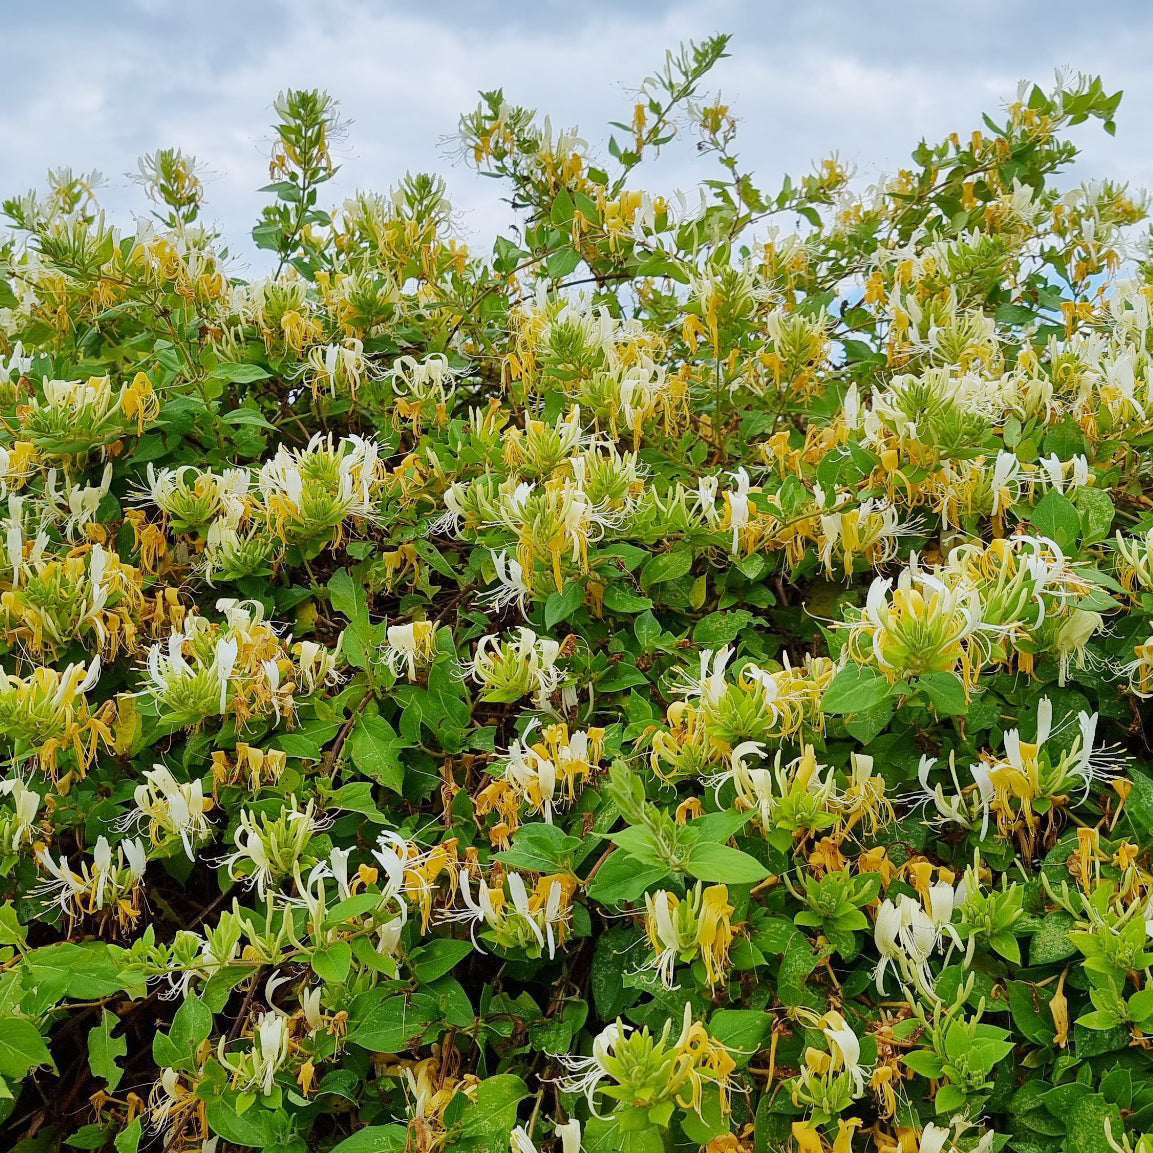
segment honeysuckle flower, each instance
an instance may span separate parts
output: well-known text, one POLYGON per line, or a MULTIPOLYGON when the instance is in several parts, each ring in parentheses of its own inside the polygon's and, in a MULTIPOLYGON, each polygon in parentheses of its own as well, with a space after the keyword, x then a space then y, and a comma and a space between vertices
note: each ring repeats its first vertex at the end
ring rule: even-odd
POLYGON ((493 612, 503 612, 515 604, 523 617, 527 619, 528 602, 531 597, 531 590, 524 580, 524 569, 517 560, 509 557, 507 551, 491 552, 498 584, 496 588, 479 596, 477 601, 493 612))
POLYGON ((704 705, 717 705, 728 686, 725 677, 726 669, 734 651, 731 646, 725 646, 718 650, 703 650, 699 655, 699 676, 695 677, 682 670, 675 681, 670 686, 671 690, 682 696, 687 700, 700 699, 704 705))
POLYGON ((915 561, 902 572, 894 589, 891 579, 877 577, 870 586, 860 621, 849 625, 848 653, 861 664, 874 664, 892 680, 933 672, 961 672, 963 681, 970 682, 979 659, 977 635, 981 625, 981 607, 975 590, 962 584, 950 584, 918 567, 915 561))
MULTIPOLYGON (((941 1126, 931 1122, 927 1123, 920 1133, 914 1153, 959 1153, 960 1148, 956 1143, 969 1126, 963 1122, 955 1122, 950 1126, 941 1126)), ((976 1144, 972 1146, 972 1153, 988 1153, 993 1147, 996 1133, 992 1131, 985 1131, 976 1144)))
MULTIPOLYGON (((579 1120, 573 1119, 566 1123, 556 1125, 553 1130, 553 1136, 561 1141, 559 1153, 581 1153, 581 1126, 579 1120)), ((510 1135, 510 1153, 538 1153, 537 1147, 532 1141, 527 1131, 521 1126, 515 1126, 510 1135)))
POLYGON ((450 883, 451 895, 455 896, 457 886, 458 860, 455 840, 449 840, 425 850, 421 849, 391 830, 384 830, 378 835, 377 848, 372 850, 373 855, 385 870, 391 886, 395 886, 400 877, 401 892, 407 897, 415 899, 421 911, 422 932, 426 932, 432 916, 432 908, 439 880, 443 875, 450 883))
POLYGON ((724 977, 734 933, 730 920, 734 908, 728 903, 728 891, 725 885, 703 886, 698 882, 683 899, 664 889, 645 895, 646 912, 645 929, 656 956, 644 967, 655 969, 666 988, 672 988, 676 963, 701 957, 711 989, 724 977))
POLYGON ((992 806, 1003 834, 1015 832, 1027 842, 1032 843, 1041 813, 1048 813, 1054 804, 1083 804, 1096 784, 1113 779, 1128 759, 1115 749, 1096 747, 1097 716, 1081 711, 1076 718, 1077 734, 1067 749, 1058 751, 1048 744, 1054 735, 1052 702, 1046 696, 1038 703, 1036 737, 1032 742, 1022 741, 1019 728, 1008 729, 1004 736, 1004 755, 999 757, 991 753, 983 755, 984 770, 993 793, 992 806))
POLYGON ((134 839, 119 842, 114 849, 106 837, 100 836, 93 847, 91 864, 82 860, 77 870, 72 869, 63 855, 55 862, 44 848, 37 853, 37 861, 50 878, 34 890, 51 905, 56 905, 72 920, 109 911, 123 928, 132 926, 140 915, 141 883, 147 864, 147 853, 142 843, 134 839))
POLYGON ((562 1092, 584 1093, 593 1115, 599 1118, 596 1097, 599 1092, 622 1104, 645 1109, 670 1101, 686 1110, 699 1111, 704 1086, 713 1084, 720 1091, 722 1112, 726 1112, 729 1075, 736 1066, 728 1052, 710 1037, 702 1024, 693 1021, 691 1006, 686 1003, 683 1024, 675 1042, 671 1040, 672 1021, 667 1021, 659 1037, 652 1037, 647 1027, 637 1031, 618 1021, 605 1026, 593 1040, 591 1056, 561 1054, 555 1056, 568 1073, 557 1083, 562 1092))
POLYGON ((560 723, 540 729, 539 740, 529 741, 538 726, 535 718, 525 730, 523 738, 513 741, 501 766, 503 780, 529 810, 542 815, 551 824, 554 809, 563 808, 572 802, 600 760, 604 734, 603 729, 577 730, 570 734, 567 725, 560 723))
POLYGON ((208 524, 222 508, 220 478, 210 471, 203 471, 192 465, 185 465, 174 468, 158 468, 150 461, 147 467, 147 482, 139 497, 152 503, 171 520, 172 526, 177 532, 194 531, 208 524))
POLYGON ((436 650, 436 624, 431 621, 414 621, 406 624, 389 626, 386 632, 386 643, 382 653, 382 658, 394 675, 399 676, 402 669, 410 681, 416 681, 418 664, 423 666, 431 661, 436 650))
POLYGON ((1063 687, 1066 683, 1071 665, 1079 669, 1094 662, 1087 650, 1088 643, 1103 627, 1103 616, 1098 612, 1073 608, 1057 629, 1054 644, 1058 658, 1059 675, 1058 684, 1063 687))
POLYGON ((838 1011, 830 1010, 821 1015, 802 1009, 794 1013, 805 1024, 820 1029, 829 1048, 828 1052, 812 1046, 805 1048, 800 1074, 791 1081, 791 1095, 795 1104, 812 1108, 819 1117, 835 1116, 864 1094, 871 1069, 860 1062, 860 1042, 855 1033, 838 1011))
POLYGON ((186 1134, 200 1143, 200 1148, 205 1151, 212 1140, 207 1136, 209 1131, 206 1114, 206 1102, 185 1082, 188 1075, 169 1067, 164 1067, 150 1092, 148 1099, 147 1122, 148 1129, 155 1134, 164 1134, 165 1143, 171 1143, 186 1134))
POLYGON ((34 358, 25 354, 25 348, 21 341, 16 341, 7 359, 0 355, 0 384, 8 385, 30 371, 34 358))
POLYGON ((1068 463, 1062 462, 1054 452, 1048 457, 1040 458, 1037 462, 1041 477, 1052 488, 1061 493, 1085 486, 1089 480, 1089 467, 1086 457, 1082 454, 1075 454, 1068 463))
POLYGON ((305 361, 311 373, 311 385, 314 397, 323 389, 334 397, 341 393, 347 393, 354 396, 366 378, 376 375, 371 364, 364 355, 363 342, 355 337, 349 337, 340 342, 312 346, 305 361))
POLYGON ((952 887, 942 884, 931 889, 927 911, 915 898, 902 894, 895 901, 884 899, 875 916, 874 941, 881 958, 875 970, 877 991, 884 995, 884 975, 890 967, 896 970, 903 982, 907 982, 919 993, 935 1001, 936 997, 928 961, 939 946, 943 934, 948 934, 958 946, 961 940, 950 923, 955 902, 955 893, 952 887))
POLYGON ((480 880, 474 900, 468 869, 458 871, 459 889, 464 908, 448 910, 443 916, 445 920, 469 922, 470 935, 477 950, 483 952, 476 938, 477 929, 483 925, 501 946, 525 948, 532 957, 547 951, 551 960, 555 956, 557 946, 566 936, 570 910, 569 903, 574 882, 557 877, 541 878, 530 897, 522 875, 514 872, 506 876, 502 887, 493 887, 480 880), (507 898, 503 888, 509 889, 507 898))
POLYGON ((727 526, 732 533, 731 554, 737 556, 740 550, 740 535, 751 519, 752 507, 750 496, 750 478, 748 472, 742 467, 732 474, 735 484, 734 488, 725 493, 727 508, 727 526))
POLYGON ((260 498, 270 529, 284 542, 294 541, 313 548, 319 542, 338 543, 343 537, 345 520, 352 518, 370 520, 377 514, 375 499, 381 483, 380 450, 374 441, 350 435, 335 443, 332 437, 317 432, 303 450, 291 450, 281 444, 274 456, 261 466, 257 480, 260 498))
POLYGON ((696 491, 694 495, 696 508, 703 517, 707 525, 712 528, 719 527, 721 515, 716 508, 716 502, 720 487, 720 479, 713 475, 706 475, 698 478, 696 491))
POLYGON ((137 811, 128 815, 126 824, 147 825, 150 838, 154 844, 159 844, 171 837, 179 838, 189 860, 195 860, 194 843, 208 836, 212 829, 207 815, 213 806, 212 800, 204 797, 202 781, 198 779, 187 783, 177 782, 169 769, 161 764, 154 764, 153 769, 144 772, 145 782, 135 788, 134 797, 137 811))
POLYGON ((13 803, 14 811, 10 817, 4 810, 0 810, 0 849, 16 853, 26 844, 31 843, 42 798, 40 794, 30 788, 19 776, 0 781, 0 797, 10 797, 13 803))
POLYGON ((0 731, 22 751, 26 751, 55 780, 57 776, 59 754, 66 750, 72 754, 77 775, 84 776, 100 744, 112 745, 113 737, 110 722, 116 706, 111 702, 93 710, 85 695, 99 684, 101 661, 96 656, 87 667, 79 661, 60 670, 45 666, 36 666, 23 679, 0 669, 0 731))
POLYGON ((217 1047, 217 1059, 232 1075, 233 1088, 256 1091, 265 1096, 272 1092, 276 1075, 288 1059, 290 1042, 289 1021, 285 1015, 274 1009, 260 1013, 256 1021, 252 1036, 251 1050, 239 1054, 226 1052, 226 1038, 220 1037, 217 1047))
POLYGON ((921 757, 918 767, 919 792, 916 796, 916 804, 930 806, 936 811, 935 824, 954 823, 971 830, 976 826, 977 817, 981 819, 981 840, 987 836, 990 817, 990 806, 995 794, 995 788, 990 778, 987 766, 979 762, 970 767, 975 789, 963 790, 957 777, 953 755, 949 756, 949 771, 953 789, 948 795, 943 784, 932 786, 929 781, 929 775, 936 765, 936 759, 926 756, 921 757))
POLYGON ((561 644, 547 637, 540 637, 530 628, 522 627, 516 630, 515 639, 503 640, 494 635, 483 635, 478 642, 473 659, 464 666, 464 672, 483 688, 482 699, 509 702, 534 692, 535 707, 543 710, 549 707, 549 699, 562 682, 563 672, 556 664, 561 655, 561 644))
POLYGON ((328 822, 315 816, 315 801, 310 799, 304 809, 298 808, 295 797, 290 797, 286 808, 276 815, 256 814, 244 808, 240 810, 238 827, 233 835, 236 849, 221 862, 231 879, 244 882, 249 887, 255 886, 262 900, 276 882, 298 870, 314 834, 326 827, 328 822))

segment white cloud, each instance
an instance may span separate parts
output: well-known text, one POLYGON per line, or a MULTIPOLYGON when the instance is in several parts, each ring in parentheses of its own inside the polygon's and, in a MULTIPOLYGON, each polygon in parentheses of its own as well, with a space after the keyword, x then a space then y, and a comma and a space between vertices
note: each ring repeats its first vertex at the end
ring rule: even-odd
MULTIPOLYGON (((438 143, 475 102, 477 89, 503 86, 509 99, 550 113, 556 124, 579 123, 591 142, 603 147, 608 119, 627 119, 632 100, 627 90, 660 63, 665 47, 721 29, 735 31, 731 58, 719 64, 713 81, 741 119, 741 160, 771 189, 785 172, 807 171, 811 161, 836 150, 868 179, 902 164, 918 138, 977 127, 983 109, 996 113, 1024 75, 1046 80, 1057 63, 1105 73, 1106 84, 1129 88, 1114 143, 1095 130, 1084 134, 1087 173, 1153 182, 1153 130, 1138 113, 1153 94, 1133 22, 1149 27, 1142 9, 1122 9, 1110 20, 1054 21, 1051 7, 1022 2, 958 5, 819 3, 804 5, 727 0, 710 5, 585 3, 579 9, 554 3, 373 4, 365 0, 321 5, 304 0, 241 4, 212 0, 194 10, 146 0, 131 4, 34 9, 10 30, 23 80, 0 91, 0 135, 6 195, 40 182, 48 166, 100 167, 111 179, 103 201, 119 219, 144 207, 140 192, 122 177, 140 153, 165 144, 193 152, 216 176, 209 186, 209 213, 220 220, 235 250, 252 253, 247 234, 265 199, 255 190, 268 179, 265 156, 274 95, 285 86, 328 87, 353 121, 342 170, 329 192, 334 201, 356 187, 387 188, 408 168, 442 170, 467 233, 486 237, 507 218, 498 185, 449 164, 438 143)), ((684 143, 657 164, 645 181, 651 185, 690 187, 712 171, 684 143)))

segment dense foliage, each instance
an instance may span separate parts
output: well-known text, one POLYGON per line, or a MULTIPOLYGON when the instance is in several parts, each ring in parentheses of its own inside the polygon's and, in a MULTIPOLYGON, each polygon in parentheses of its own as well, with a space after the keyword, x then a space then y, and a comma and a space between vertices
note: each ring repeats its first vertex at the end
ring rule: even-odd
POLYGON ((424 175, 321 209, 340 121, 328 95, 294 90, 278 98, 268 206, 253 233, 272 274, 238 280, 218 236, 198 223, 204 192, 188 156, 164 150, 140 162, 154 217, 121 234, 99 212, 92 179, 56 172, 47 191, 9 201, 0 257, 0 747, 0 1116, 7 1149, 419 1151, 805 1153, 1149 1153, 1153 1148, 1153 785, 1143 727, 1153 686, 1153 281, 1136 236, 1146 202, 1111 182, 1053 183, 1076 155, 1065 129, 1094 118, 1110 133, 1119 98, 1084 76, 1029 88, 978 131, 917 147, 908 170, 856 191, 836 159, 768 194, 742 168, 732 113, 700 89, 727 46, 721 37, 668 56, 599 160, 581 139, 490 92, 460 126, 464 157, 504 185, 518 224, 478 254, 456 238, 442 180, 424 175), (639 169, 680 130, 719 164, 697 198, 641 191, 639 169))

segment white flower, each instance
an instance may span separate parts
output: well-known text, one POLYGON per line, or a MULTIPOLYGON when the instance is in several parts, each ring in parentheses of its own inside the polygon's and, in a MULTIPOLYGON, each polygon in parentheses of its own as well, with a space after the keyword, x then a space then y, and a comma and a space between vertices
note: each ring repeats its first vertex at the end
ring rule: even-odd
POLYGON ((631 1032, 631 1028, 618 1021, 605 1026, 593 1041, 592 1054, 588 1056, 559 1054, 555 1057, 567 1071, 568 1075, 559 1079, 558 1086, 561 1092, 585 1094, 593 1117, 602 1118, 596 1109, 595 1092, 601 1081, 611 1076, 603 1062, 612 1054, 616 1044, 631 1032))
MULTIPOLYGON (((581 1126, 578 1120, 574 1119, 564 1124, 555 1126, 553 1133, 554 1137, 559 1137, 561 1142, 560 1153, 580 1153, 581 1143, 581 1126)), ((516 1126, 510 1134, 510 1153, 538 1153, 537 1147, 522 1126, 516 1126)))
POLYGON ((524 580, 523 568, 517 560, 509 557, 505 549, 498 553, 490 550, 494 564, 498 583, 497 588, 478 596, 478 602, 485 605, 490 611, 501 612, 515 604, 523 617, 527 618, 527 602, 531 596, 531 592, 524 580))
POLYGON ((133 796, 138 812, 129 814, 125 824, 150 823, 154 831, 168 833, 179 837, 190 860, 196 860, 192 842, 208 835, 212 829, 207 814, 212 802, 204 797, 202 781, 198 779, 184 784, 177 782, 169 769, 161 764, 154 764, 153 769, 144 772, 145 782, 136 788, 133 796))
POLYGON ((39 810, 41 795, 28 787, 20 777, 0 781, 0 796, 11 796, 14 802, 15 814, 13 821, 6 826, 7 835, 5 847, 13 852, 18 851, 26 840, 30 840, 35 828, 35 820, 39 810))
POLYGON ((406 624, 389 626, 386 632, 386 643, 381 657, 395 676, 399 676, 402 668, 411 682, 416 680, 418 663, 424 664, 431 660, 434 652, 436 628, 432 621, 414 621, 406 624))
POLYGON ((750 489, 750 478, 748 472, 742 467, 731 475, 736 482, 735 488, 726 493, 729 511, 729 526, 732 531, 732 540, 731 551, 734 556, 739 552, 740 531, 749 523, 751 512, 749 495, 750 489))
POLYGON ((901 976, 925 996, 936 999, 928 960, 940 944, 942 933, 947 933, 960 945, 959 936, 950 923, 955 901, 955 891, 947 884, 948 896, 939 885, 931 890, 928 913, 914 897, 900 895, 896 902, 886 899, 877 913, 874 928, 874 941, 882 959, 874 971, 878 992, 884 995, 884 975, 890 966, 898 970, 901 976))
POLYGON ((834 1068, 843 1068, 850 1076, 854 1089, 854 1097, 860 1097, 864 1092, 866 1078, 871 1070, 860 1063, 861 1048, 859 1039, 838 1011, 830 1011, 824 1014, 822 1028, 831 1050, 834 1068))

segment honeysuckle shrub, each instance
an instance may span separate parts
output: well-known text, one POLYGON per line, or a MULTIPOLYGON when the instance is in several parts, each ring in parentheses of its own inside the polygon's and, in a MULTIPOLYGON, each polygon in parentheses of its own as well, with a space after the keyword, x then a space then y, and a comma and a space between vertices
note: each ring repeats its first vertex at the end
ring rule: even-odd
POLYGON ((1153 287, 1141 237, 1146 198, 1108 181, 1073 182, 1068 128, 1093 120, 1112 133, 1119 97, 1086 76, 1030 87, 975 131, 917 147, 906 170, 865 189, 834 158, 770 193, 741 164, 733 113, 705 90, 725 38, 670 53, 600 157, 578 136, 492 92, 461 123, 461 155, 504 186, 516 223, 478 250, 460 241, 440 178, 421 174, 323 209, 341 120, 327 94, 293 90, 278 97, 267 206, 253 232, 267 275, 245 280, 202 215, 203 190, 190 157, 169 149, 140 162, 151 217, 117 230, 98 209, 93 179, 58 171, 46 191, 10 200, 0 256, 0 746, 0 1106, 5 1148, 396 1153, 405 1150, 769 1153, 1148 1153, 1153 1146, 1153 788, 1145 730, 1153 684, 1153 287), (696 196, 642 190, 643 167, 678 132, 714 161, 696 196))

